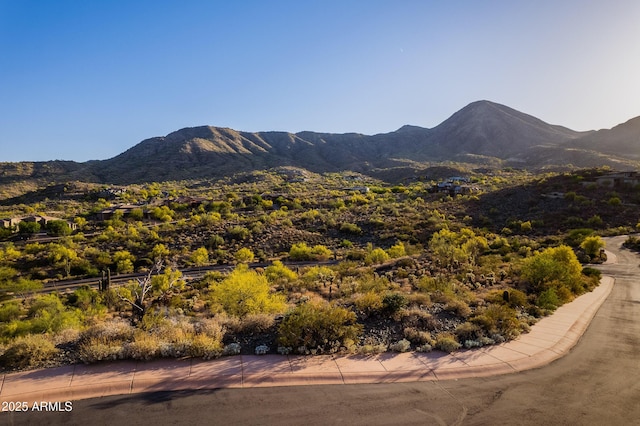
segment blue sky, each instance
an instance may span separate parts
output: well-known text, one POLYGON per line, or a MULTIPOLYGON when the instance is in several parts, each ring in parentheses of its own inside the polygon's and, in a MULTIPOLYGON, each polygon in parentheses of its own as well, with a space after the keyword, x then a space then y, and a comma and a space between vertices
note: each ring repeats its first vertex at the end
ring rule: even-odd
POLYGON ((433 127, 470 102, 481 99, 499 102, 552 123, 580 130, 608 128, 640 115, 640 4, 637 0, 441 1, 332 1, 164 1, 0 0, 0 161, 85 160, 110 158, 149 137, 161 136, 186 126, 211 125, 250 131, 263 130, 380 133, 392 131, 406 124, 433 127))

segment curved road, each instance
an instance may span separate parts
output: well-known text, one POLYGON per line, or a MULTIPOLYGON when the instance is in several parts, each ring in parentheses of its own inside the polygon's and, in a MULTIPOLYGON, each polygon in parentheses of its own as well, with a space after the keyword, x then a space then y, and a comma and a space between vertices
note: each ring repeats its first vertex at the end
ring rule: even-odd
POLYGON ((173 392, 109 397, 74 402, 70 413, 33 413, 26 417, 14 417, 13 420, 33 424, 99 424, 154 425, 177 424, 239 425, 290 424, 324 425, 328 424, 401 425, 621 425, 640 424, 640 256, 619 248, 625 237, 607 238, 608 250, 617 257, 617 264, 600 265, 603 272, 616 278, 616 284, 580 341, 569 354, 542 368, 503 376, 453 381, 365 385, 350 385, 237 389, 173 392))

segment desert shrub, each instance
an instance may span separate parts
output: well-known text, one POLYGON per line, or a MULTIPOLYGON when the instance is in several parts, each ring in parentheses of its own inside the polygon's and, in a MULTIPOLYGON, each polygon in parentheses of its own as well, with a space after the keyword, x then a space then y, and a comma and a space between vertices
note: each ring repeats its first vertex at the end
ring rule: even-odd
POLYGON ((561 305, 560 299, 557 294, 556 290, 553 288, 549 288, 539 294, 536 300, 536 305, 540 308, 553 311, 559 306, 561 305))
POLYGON ((65 307, 57 295, 51 294, 36 297, 32 303, 28 311, 28 318, 23 321, 15 321, 5 326, 2 333, 6 336, 16 336, 31 333, 42 333, 57 332, 66 328, 76 328, 80 327, 83 321, 83 314, 79 309, 69 308, 65 307))
POLYGON ((589 267, 585 267, 582 272, 585 277, 588 277, 585 281, 585 290, 590 291, 598 285, 601 279, 602 274, 600 270, 593 268, 589 267))
POLYGON ((378 312, 383 308, 383 299, 381 295, 373 291, 368 292, 363 294, 356 294, 354 298, 354 303, 356 308, 358 312, 361 312, 368 316, 378 312))
POLYGON ((607 203, 611 206, 618 206, 622 203, 620 198, 616 196, 611 196, 613 197, 610 197, 607 203))
POLYGON ((233 342, 229 344, 224 346, 222 353, 222 355, 227 356, 239 355, 241 352, 241 345, 235 342, 233 342))
POLYGON ((453 352, 461 348, 462 345, 456 341, 455 337, 451 334, 447 333, 441 333, 436 337, 435 348, 442 351, 449 353, 453 352))
POLYGON ((5 303, 0 306, 0 322, 8 322, 19 319, 21 315, 23 315, 24 311, 19 301, 13 300, 14 301, 9 301, 5 303))
MULTIPOLYGON (((640 238, 632 235, 627 238, 623 244, 624 247, 635 251, 640 251, 640 238)), ((640 223, 635 227, 639 229, 640 229, 640 223)))
POLYGON ((106 341, 105 339, 91 338, 79 344, 78 349, 78 355, 79 359, 86 363, 93 363, 101 361, 110 360, 122 359, 124 356, 123 344, 106 341))
POLYGON ((235 268, 233 272, 220 283, 213 283, 211 287, 211 293, 213 301, 221 306, 228 313, 239 317, 243 317, 249 314, 262 313, 275 313, 282 312, 286 306, 283 295, 272 294, 266 277, 248 268, 247 264, 242 264, 235 268))
POLYGON ((252 263, 255 257, 254 253, 249 249, 245 247, 239 249, 234 256, 235 260, 239 263, 252 263))
POLYGON ((426 311, 419 308, 413 307, 415 308, 403 309, 399 313, 400 319, 402 323, 405 327, 414 328, 422 330, 435 330, 437 322, 430 313, 426 311))
POLYGON ((407 305, 407 298, 403 294, 397 293, 390 293, 385 295, 382 301, 384 309, 386 312, 392 315, 396 313, 400 310, 407 305))
POLYGON ((133 339, 135 328, 123 320, 113 320, 96 324, 81 332, 79 340, 78 354, 80 359, 86 363, 91 363, 106 360, 114 360, 124 358, 124 345, 132 339, 133 339))
POLYGON ((275 317, 271 314, 260 313, 258 314, 252 314, 248 315, 241 319, 239 326, 235 331, 239 333, 256 334, 267 332, 270 329, 275 325, 275 317))
POLYGON ((287 267, 280 261, 276 260, 269 266, 265 270, 265 275, 269 282, 274 283, 286 283, 294 281, 297 279, 297 275, 294 271, 287 267))
POLYGON ((123 342, 128 341, 133 338, 133 336, 135 329, 130 323, 124 320, 117 319, 98 323, 82 331, 80 338, 82 340, 86 340, 94 338, 117 342, 123 342))
POLYGON ((367 265, 384 263, 389 259, 389 255, 382 248, 376 248, 369 252, 366 256, 364 260, 367 265))
POLYGON ((358 235, 362 234, 362 230, 357 224, 351 223, 342 223, 340 227, 340 232, 347 233, 347 234, 358 235))
POLYGON ((309 247, 306 243, 302 242, 303 243, 297 243, 292 245, 289 252, 289 258, 296 261, 317 260, 321 261, 328 260, 332 256, 332 252, 325 246, 321 245, 317 245, 313 247, 309 247))
POLYGON ((292 245, 289 252, 289 259, 296 261, 302 261, 311 260, 312 256, 311 255, 311 249, 306 243, 302 242, 298 243, 292 245))
POLYGON ((445 265, 450 265, 456 262, 474 264, 479 256, 489 249, 488 243, 486 238, 476 235, 471 229, 463 228, 457 233, 445 228, 435 233, 432 237, 429 243, 429 248, 439 259, 445 265))
POLYGON ((349 240, 345 239, 343 239, 340 244, 341 247, 346 248, 351 248, 353 247, 353 243, 349 240))
POLYGON ((161 339, 154 335, 141 330, 135 333, 133 340, 124 346, 124 357, 137 360, 150 360, 158 357, 161 353, 161 339))
POLYGON ((79 308, 86 312, 90 309, 100 306, 102 298, 100 292, 87 286, 83 286, 75 290, 72 294, 68 296, 68 304, 75 307, 79 308))
POLYGON ((331 250, 329 250, 326 246, 322 245, 316 245, 311 249, 311 253, 312 259, 319 261, 325 261, 329 259, 330 259, 333 254, 331 250))
POLYGON ((333 281, 334 277, 336 276, 336 272, 330 268, 326 266, 314 266, 306 270, 302 276, 302 280, 304 284, 307 288, 314 289, 318 289, 321 284, 325 284, 333 281))
POLYGON ((371 291, 381 293, 387 290, 394 288, 394 285, 390 282, 388 278, 384 277, 377 277, 371 274, 362 276, 358 279, 357 290, 358 292, 365 293, 371 291))
POLYGON ((188 349, 188 355, 192 357, 198 357, 206 360, 218 357, 222 354, 223 348, 222 340, 205 334, 198 334, 194 336, 193 335, 191 343, 188 349))
POLYGON ((465 301, 458 299, 452 299, 447 302, 444 309, 449 312, 459 317, 466 318, 471 314, 471 309, 465 301))
POLYGON ((532 228, 532 225, 530 221, 525 221, 520 224, 520 231, 526 233, 531 232, 532 228))
POLYGON ((417 345, 421 345, 428 344, 432 345, 436 343, 431 336, 431 332, 420 330, 414 327, 406 327, 403 331, 404 337, 413 343, 417 345))
POLYGON ((367 252, 363 250, 350 250, 346 253, 346 257, 348 260, 357 261, 364 261, 367 255, 367 252))
POLYGON ((496 304, 492 304, 482 309, 471 318, 470 322, 483 328, 489 336, 499 334, 505 338, 510 339, 517 337, 520 333, 521 325, 516 311, 508 306, 496 304))
POLYGON ((569 245, 573 247, 578 247, 586 238, 594 233, 594 230, 589 228, 577 228, 579 229, 574 229, 570 231, 564 241, 569 245))
POLYGON ((469 340, 475 340, 483 335, 481 326, 470 322, 466 322, 457 326, 454 332, 456 336, 458 341, 463 342, 469 340))
POLYGON ((398 241, 394 246, 390 247, 387 251, 390 257, 393 258, 398 258, 406 255, 405 245, 402 241, 398 241))
POLYGON ((527 296, 525 293, 519 290, 511 288, 507 290, 493 290, 483 297, 486 302, 498 304, 505 304, 513 308, 520 307, 525 307, 529 304, 527 296))
POLYGON ((407 303, 410 305, 424 306, 427 307, 432 305, 432 303, 431 299, 429 295, 424 293, 413 293, 406 296, 407 298, 407 303))
POLYGON ((35 366, 41 362, 49 360, 56 356, 59 351, 52 342, 49 336, 45 335, 29 335, 22 337, 18 337, 9 344, 5 351, 0 357, 0 364, 5 368, 25 368, 35 366))
POLYGON ((240 226, 235 226, 231 228, 228 231, 229 238, 233 240, 240 241, 247 239, 251 235, 251 231, 248 229, 244 227, 240 226))
POLYGON ((355 313, 345 308, 330 304, 326 303, 305 303, 298 306, 287 314, 280 325, 278 332, 278 342, 280 346, 295 348, 297 352, 304 353, 315 351, 319 353, 332 353, 337 351, 341 348, 348 348, 355 344, 362 330, 362 326, 356 323, 356 317, 355 313))
POLYGON ((200 247, 193 252, 189 257, 189 262, 195 266, 203 266, 208 264, 210 259, 208 251, 206 247, 200 247))
POLYGON ((403 339, 399 341, 394 343, 389 346, 389 349, 394 352, 401 352, 399 353, 408 352, 411 348, 411 343, 408 339, 403 339))

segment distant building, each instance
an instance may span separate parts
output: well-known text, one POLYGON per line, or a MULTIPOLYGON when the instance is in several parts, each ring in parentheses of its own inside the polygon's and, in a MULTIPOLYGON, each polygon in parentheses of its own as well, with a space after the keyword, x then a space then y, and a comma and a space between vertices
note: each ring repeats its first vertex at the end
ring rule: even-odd
POLYGON ((31 215, 23 217, 16 218, 4 219, 0 220, 0 225, 4 228, 11 228, 16 227, 22 222, 34 222, 39 224, 44 229, 49 222, 62 220, 66 222, 72 230, 77 230, 77 225, 74 221, 69 221, 55 217, 48 216, 42 215, 31 215))
POLYGON ((127 217, 132 213, 134 209, 141 209, 142 207, 138 205, 118 205, 120 206, 115 206, 105 209, 101 211, 96 214, 96 219, 99 221, 103 221, 110 220, 117 212, 121 212, 123 217, 127 217))
POLYGON ((470 183, 470 179, 465 177, 453 176, 448 178, 444 181, 438 183, 431 188, 430 192, 441 193, 447 193, 451 195, 466 194, 477 192, 478 188, 467 184, 470 183))
POLYGON ((352 187, 346 188, 344 189, 348 191, 359 192, 365 194, 369 192, 370 190, 370 188, 365 186, 356 186, 352 187))
MULTIPOLYGON (((607 174, 596 178, 595 183, 599 186, 614 188, 617 187, 630 186, 634 186, 640 184, 640 177, 637 171, 628 171, 626 172, 620 172, 607 174)), ((588 183, 582 183, 585 184, 589 184, 594 182, 590 182, 588 183)))

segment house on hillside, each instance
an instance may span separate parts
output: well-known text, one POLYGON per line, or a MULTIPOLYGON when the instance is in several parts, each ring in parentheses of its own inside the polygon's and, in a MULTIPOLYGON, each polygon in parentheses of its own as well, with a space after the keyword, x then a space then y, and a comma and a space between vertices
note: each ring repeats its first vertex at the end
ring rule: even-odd
POLYGON ((470 194, 477 191, 479 189, 473 186, 469 185, 471 179, 457 176, 455 177, 451 177, 443 181, 438 183, 431 188, 429 192, 442 193, 448 193, 449 195, 470 194))
POLYGON ((17 227, 21 222, 31 222, 38 223, 42 229, 46 228, 47 224, 52 221, 59 221, 61 220, 67 223, 71 230, 77 230, 77 225, 74 221, 69 221, 55 217, 43 215, 31 215, 29 216, 16 218, 4 219, 0 220, 0 226, 4 228, 9 228, 9 229, 17 227))
MULTIPOLYGON (((638 185, 640 182, 640 176, 638 172, 634 171, 628 171, 624 172, 610 173, 596 178, 595 183, 599 186, 614 188, 628 186, 632 187, 638 185)), ((584 183, 582 184, 589 184, 594 182, 584 183)))
POLYGON ((118 205, 105 209, 101 211, 96 214, 96 219, 99 221, 104 221, 109 220, 118 212, 122 212, 122 217, 130 216, 134 209, 141 209, 142 207, 138 205, 118 205))
POLYGON ((40 224, 43 229, 46 227, 49 222, 54 221, 58 221, 62 220, 68 224, 71 230, 76 230, 77 226, 75 222, 62 219, 56 217, 41 215, 31 215, 33 216, 28 216, 21 219, 21 221, 30 222, 35 222, 40 224))
POLYGON ((0 227, 3 228, 10 229, 18 226, 18 225, 21 220, 21 218, 6 218, 4 219, 0 219, 0 227))

